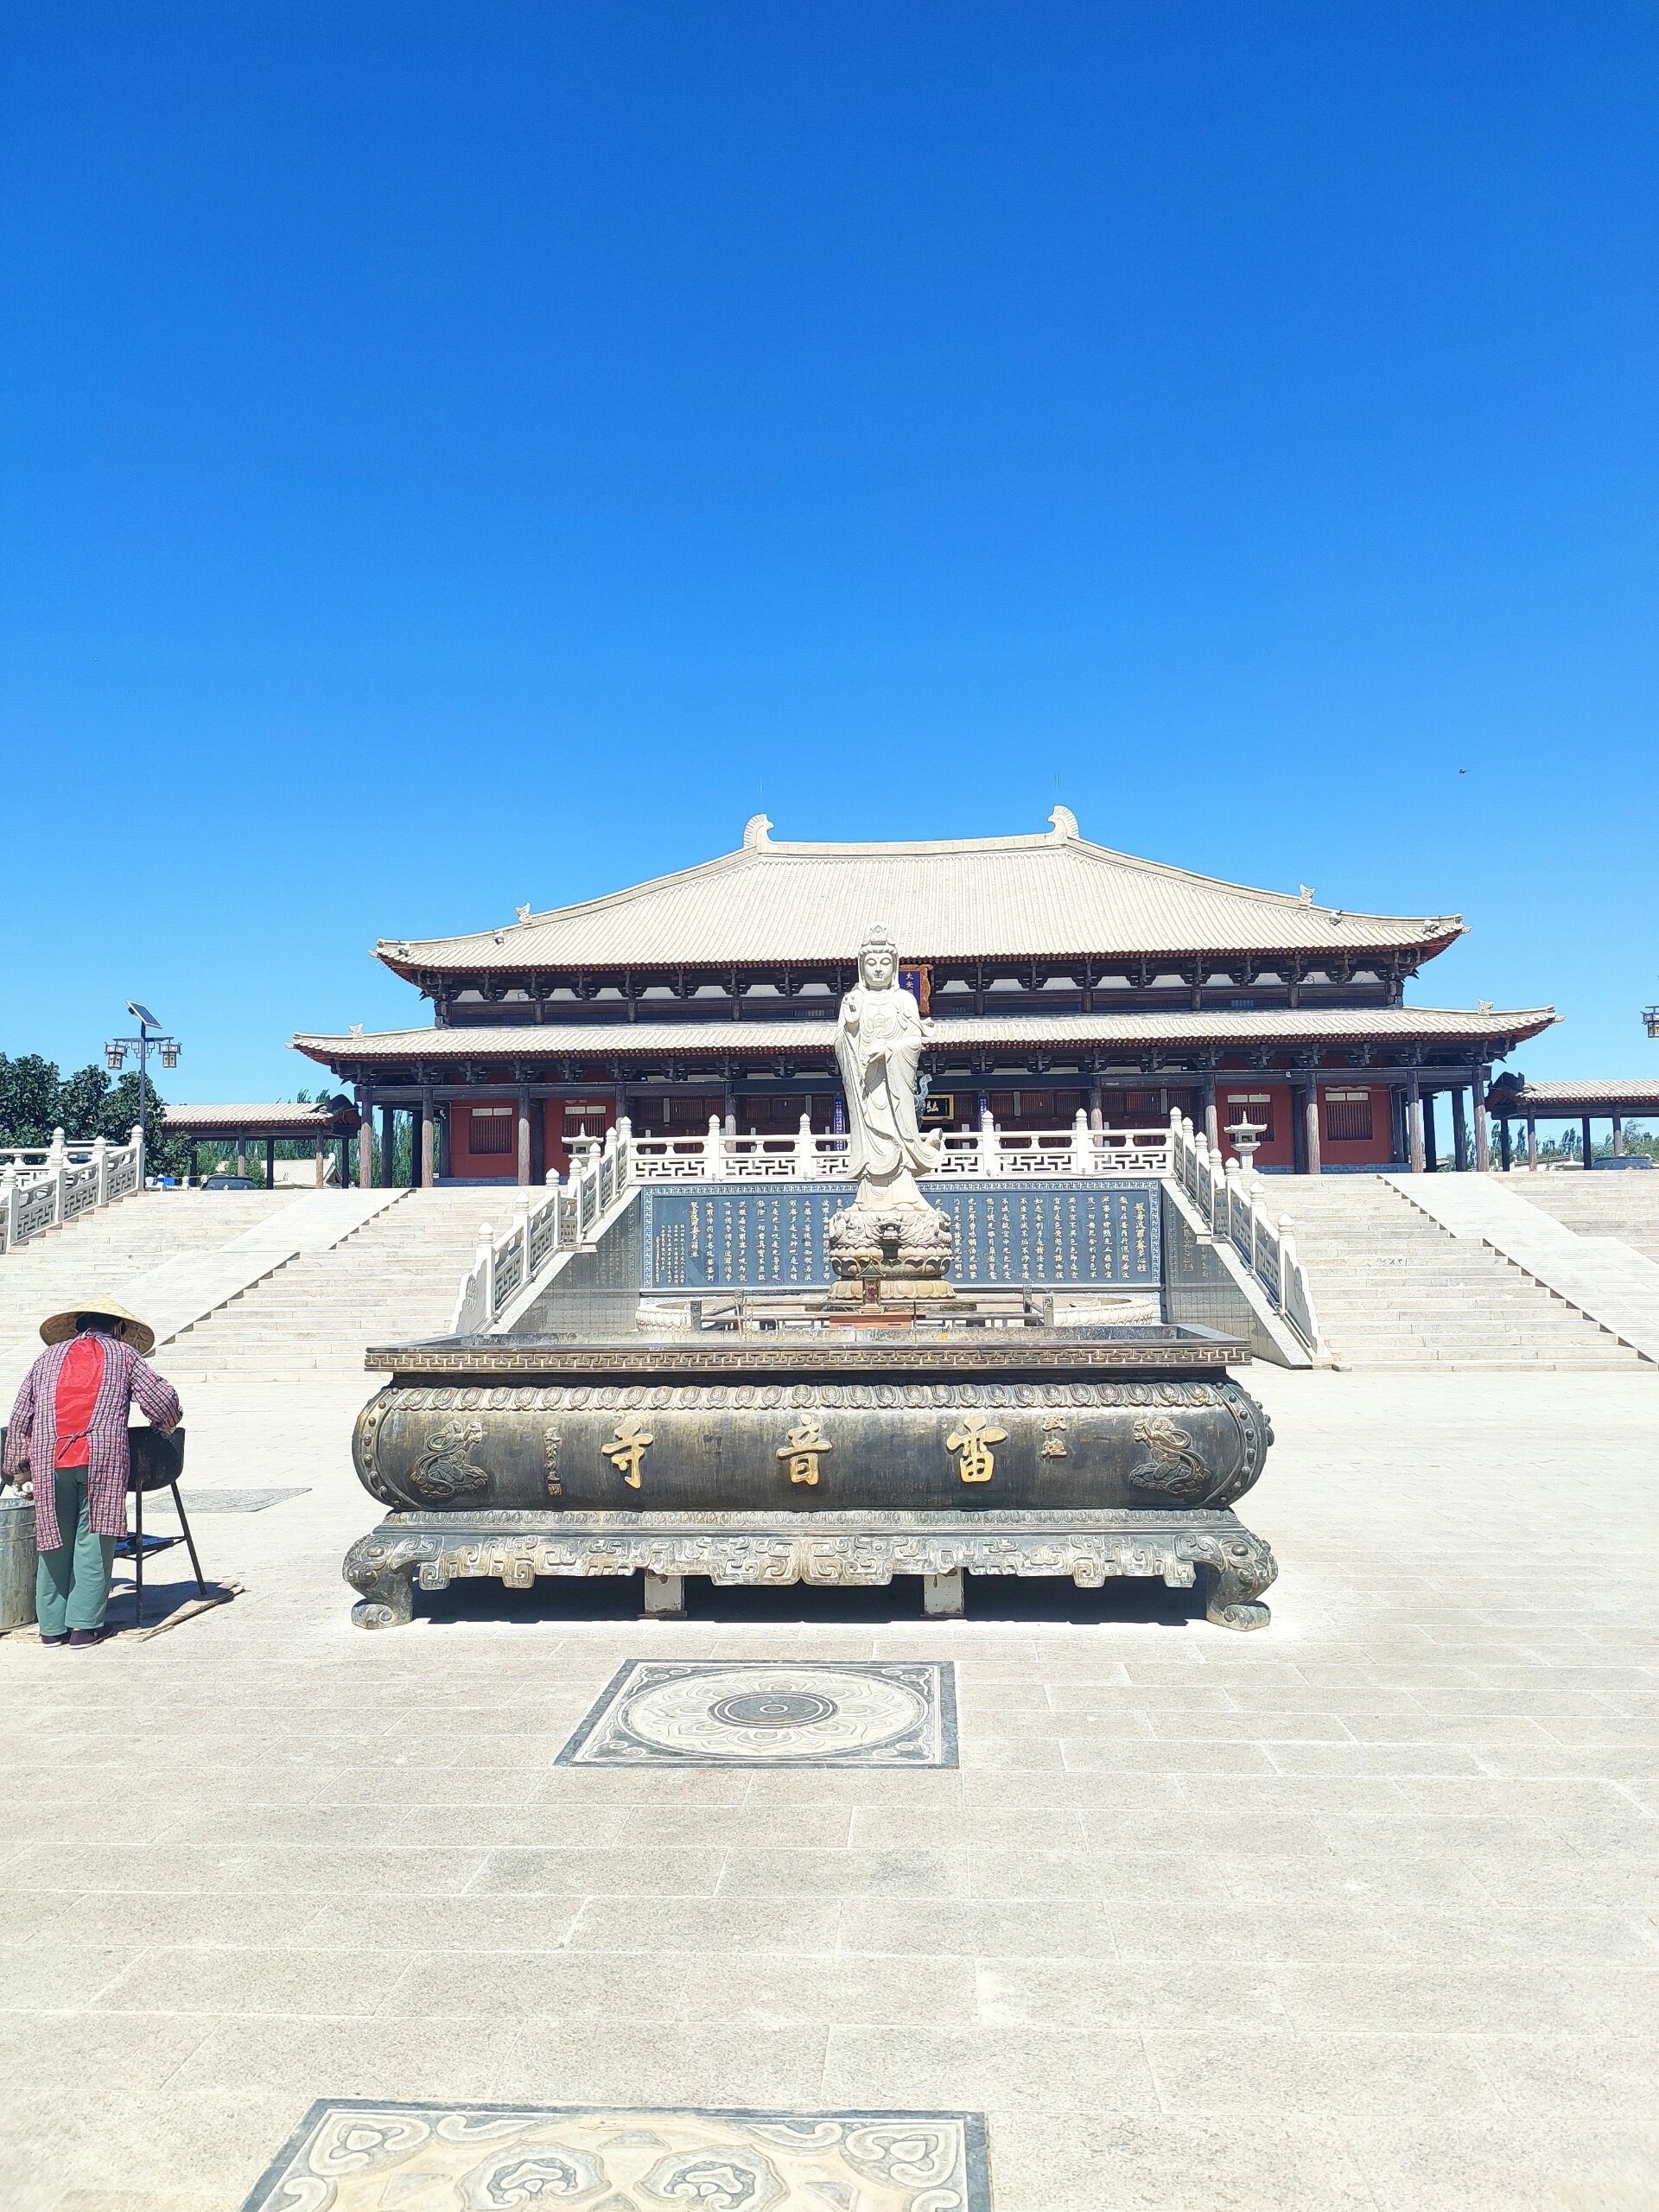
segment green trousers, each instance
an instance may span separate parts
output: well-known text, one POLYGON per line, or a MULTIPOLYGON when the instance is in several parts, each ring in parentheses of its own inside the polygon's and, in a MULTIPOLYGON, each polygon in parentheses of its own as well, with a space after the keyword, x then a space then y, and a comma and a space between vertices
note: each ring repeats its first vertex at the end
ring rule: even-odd
POLYGON ((54 1471, 54 1493, 58 1526, 66 1541, 38 1554, 36 1600, 38 1627, 42 1637, 60 1637, 68 1630, 96 1629, 103 1625, 108 1599, 117 1538, 92 1534, 90 1526, 86 1467, 54 1471))

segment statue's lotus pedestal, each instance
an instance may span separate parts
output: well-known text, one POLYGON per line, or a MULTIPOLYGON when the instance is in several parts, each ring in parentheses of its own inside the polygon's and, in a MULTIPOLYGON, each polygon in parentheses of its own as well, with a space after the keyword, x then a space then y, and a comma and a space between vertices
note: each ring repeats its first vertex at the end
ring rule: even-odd
POLYGON ((1273 1555, 1229 1509, 1258 1477, 1272 1433, 1262 1408, 1226 1371, 1243 1347, 1199 1329, 1155 1324, 1106 1332, 915 1333, 900 1343, 832 1332, 683 1340, 459 1338, 371 1352, 367 1365, 391 1378, 359 1417, 353 1446, 359 1478, 389 1513, 346 1556, 345 1575, 361 1595, 353 1618, 369 1628, 408 1621, 415 1580, 428 1591, 473 1576, 527 1588, 537 1576, 645 1573, 647 1611, 682 1611, 685 1577, 703 1574, 717 1584, 887 1584, 895 1573, 923 1575, 927 1611, 960 1611, 963 1573, 1063 1576, 1084 1587, 1128 1575, 1189 1586, 1204 1570, 1210 1620, 1238 1630, 1266 1624, 1273 1555))
POLYGON ((869 1325, 913 1325, 917 1319, 946 1314, 962 1303, 947 1278, 954 1256, 952 1224, 941 1210, 928 1205, 866 1205, 860 1200, 834 1214, 828 1225, 826 1247, 836 1284, 818 1309, 825 1319, 841 1325, 862 1320, 869 1325))

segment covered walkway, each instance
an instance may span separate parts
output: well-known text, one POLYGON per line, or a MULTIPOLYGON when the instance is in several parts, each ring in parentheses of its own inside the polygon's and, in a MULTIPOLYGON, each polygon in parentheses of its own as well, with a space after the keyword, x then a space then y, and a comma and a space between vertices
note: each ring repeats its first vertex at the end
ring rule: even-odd
POLYGON ((192 1147, 192 1180, 200 1181, 200 1150, 202 1143, 213 1143, 226 1153, 233 1147, 236 1174, 246 1176, 249 1145, 264 1143, 265 1187, 275 1188, 275 1148, 277 1140, 309 1141, 314 1151, 315 1187, 323 1189, 327 1180, 327 1145, 338 1145, 337 1179, 341 1188, 351 1183, 349 1143, 362 1124, 356 1109, 341 1095, 315 1103, 276 1101, 260 1103, 170 1104, 164 1109, 163 1125, 167 1134, 188 1138, 192 1147))
POLYGON ((1506 1173, 1512 1166, 1511 1121, 1524 1122, 1528 1166, 1535 1169, 1540 1165, 1536 1123, 1541 1120, 1580 1121, 1581 1135, 1581 1164, 1586 1170, 1592 1167, 1592 1122, 1605 1118, 1611 1122, 1613 1157, 1625 1159, 1624 1122, 1627 1117, 1659 1116, 1659 1078, 1614 1079, 1535 1084, 1506 1071, 1491 1086, 1485 1101, 1489 1113, 1498 1121, 1500 1163, 1506 1173))

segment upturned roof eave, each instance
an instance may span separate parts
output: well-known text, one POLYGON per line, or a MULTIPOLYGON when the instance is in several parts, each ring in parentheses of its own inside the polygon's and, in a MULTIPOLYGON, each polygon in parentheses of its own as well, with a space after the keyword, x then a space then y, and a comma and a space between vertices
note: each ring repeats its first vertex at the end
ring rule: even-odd
MULTIPOLYGON (((1554 1009, 1339 1008, 1259 1009, 1243 1014, 1207 1008, 1195 1014, 1141 1012, 1086 1016, 1000 1015, 935 1018, 929 1050, 1006 1049, 1013 1045, 1094 1050, 1116 1045, 1271 1045, 1281 1038, 1284 1050, 1305 1048, 1327 1035, 1332 1046, 1363 1040, 1367 1031, 1390 1043, 1455 1041, 1459 1036, 1503 1050, 1533 1038, 1561 1019, 1554 1009), (1104 1028, 1094 1037, 1056 1026, 1090 1021, 1141 1027, 1104 1028), (999 1036, 976 1034, 990 1028, 1003 1028, 999 1036)), ((443 1058, 509 1059, 679 1057, 751 1052, 761 1057, 827 1055, 833 1050, 834 1025, 827 1020, 767 1024, 763 1019, 746 1023, 640 1023, 594 1030, 525 1024, 497 1028, 451 1027, 343 1038, 296 1033, 289 1047, 324 1065, 373 1057, 417 1058, 440 1039, 443 1058)))
MULTIPOLYGON (((779 967, 850 965, 854 953, 786 953, 695 960, 680 958, 518 957, 491 940, 486 946, 477 938, 439 940, 405 948, 404 941, 384 941, 371 948, 371 955, 401 979, 418 986, 426 981, 476 970, 506 976, 556 972, 666 971, 716 978, 738 971, 764 972, 779 967)), ((905 959, 924 964, 969 960, 1027 964, 1089 961, 1294 960, 1318 959, 1321 948, 1307 944, 1192 944, 1089 948, 1058 945, 1043 950, 988 946, 977 950, 942 950, 935 947, 906 948, 905 959)), ((1345 916, 1328 950, 1346 957, 1415 952, 1424 959, 1436 957, 1467 931, 1461 920, 1439 925, 1402 920, 1398 926, 1408 934, 1391 937, 1347 934, 1356 920, 1381 928, 1394 918, 1345 916)))

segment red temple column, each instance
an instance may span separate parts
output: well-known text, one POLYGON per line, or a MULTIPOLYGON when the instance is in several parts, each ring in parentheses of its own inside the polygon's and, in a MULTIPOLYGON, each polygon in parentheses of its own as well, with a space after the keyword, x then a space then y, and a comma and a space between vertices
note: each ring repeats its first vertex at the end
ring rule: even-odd
POLYGON ((1419 1075, 1413 1071, 1408 1081, 1408 1150, 1410 1170, 1415 1173, 1424 1173, 1426 1166, 1426 1151, 1421 1092, 1419 1075))
POLYGON ((1474 1167, 1480 1174, 1490 1172, 1491 1163, 1489 1123, 1485 1101, 1485 1093, 1490 1076, 1490 1069, 1476 1068, 1472 1090, 1474 1147, 1474 1167))

